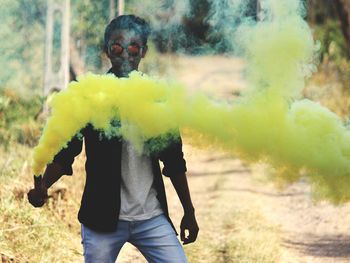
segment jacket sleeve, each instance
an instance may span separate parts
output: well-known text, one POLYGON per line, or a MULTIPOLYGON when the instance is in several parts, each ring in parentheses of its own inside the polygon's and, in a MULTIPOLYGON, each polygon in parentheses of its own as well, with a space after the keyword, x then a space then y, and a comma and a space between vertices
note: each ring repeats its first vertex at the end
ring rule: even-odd
POLYGON ((182 149, 182 141, 180 135, 179 137, 175 139, 160 153, 159 158, 162 162, 163 162, 164 166, 162 170, 162 174, 168 177, 176 176, 178 174, 184 173, 187 171, 186 162, 184 159, 184 157, 182 149))
POLYGON ((63 169, 64 174, 67 175, 71 175, 73 174, 72 165, 74 161, 74 158, 81 152, 82 148, 82 142, 83 144, 82 138, 78 138, 78 136, 74 136, 70 142, 69 141, 66 148, 61 149, 61 151, 56 154, 53 160, 54 163, 57 163, 61 165, 63 169))

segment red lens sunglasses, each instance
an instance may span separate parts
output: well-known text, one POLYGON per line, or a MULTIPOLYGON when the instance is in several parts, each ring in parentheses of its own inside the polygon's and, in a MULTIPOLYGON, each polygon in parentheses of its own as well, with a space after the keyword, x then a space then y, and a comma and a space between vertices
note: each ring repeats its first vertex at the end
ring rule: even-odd
POLYGON ((130 56, 138 56, 140 53, 143 47, 138 45, 139 44, 133 43, 127 45, 123 45, 119 43, 113 43, 109 45, 109 51, 111 55, 114 55, 119 56, 123 53, 124 49, 125 49, 130 56))

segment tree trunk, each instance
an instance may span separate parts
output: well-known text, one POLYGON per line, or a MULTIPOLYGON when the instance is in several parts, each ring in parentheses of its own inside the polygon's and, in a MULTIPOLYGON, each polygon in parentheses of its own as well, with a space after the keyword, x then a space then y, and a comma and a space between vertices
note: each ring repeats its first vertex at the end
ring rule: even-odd
POLYGON ((70 43, 70 80, 75 80, 76 78, 76 76, 83 74, 85 71, 85 64, 83 59, 80 55, 72 36, 70 43))
POLYGON ((307 3, 308 17, 308 21, 313 25, 317 24, 316 23, 316 0, 308 0, 307 3))
POLYGON ((348 0, 334 0, 334 2, 336 6, 339 17, 341 23, 342 31, 346 40, 347 45, 347 49, 348 57, 350 57, 350 1, 348 0))

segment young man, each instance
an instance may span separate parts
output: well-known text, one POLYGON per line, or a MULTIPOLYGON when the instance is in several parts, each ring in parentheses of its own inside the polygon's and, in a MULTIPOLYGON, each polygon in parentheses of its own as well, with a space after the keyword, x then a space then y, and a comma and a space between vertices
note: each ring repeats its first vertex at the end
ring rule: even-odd
MULTIPOLYGON (((86 156, 86 183, 78 216, 82 226, 82 239, 85 262, 111 263, 116 261, 119 251, 125 242, 129 242, 138 248, 149 262, 187 262, 184 251, 176 236, 176 231, 169 217, 164 186, 159 164, 160 159, 164 165, 162 173, 170 178, 182 204, 184 212, 180 227, 180 235, 184 245, 195 241, 199 230, 189 192, 186 176, 186 164, 183 156, 181 138, 173 142, 165 149, 160 152, 149 155, 137 153, 131 143, 118 137, 108 139, 104 137, 89 124, 81 132, 84 137, 86 156), (189 236, 185 236, 185 229, 189 232, 189 236)), ((143 19, 132 15, 124 15, 112 20, 106 28, 104 37, 106 53, 113 67, 107 72, 113 74, 117 77, 127 77, 131 71, 137 70, 140 62, 147 52, 147 39, 150 31, 149 26, 143 19)), ((63 175, 71 175, 74 158, 82 151, 82 141, 75 136, 69 143, 67 148, 60 151, 55 157, 53 162, 47 166, 41 183, 27 193, 30 203, 37 207, 42 206, 47 199, 47 189, 63 175)))

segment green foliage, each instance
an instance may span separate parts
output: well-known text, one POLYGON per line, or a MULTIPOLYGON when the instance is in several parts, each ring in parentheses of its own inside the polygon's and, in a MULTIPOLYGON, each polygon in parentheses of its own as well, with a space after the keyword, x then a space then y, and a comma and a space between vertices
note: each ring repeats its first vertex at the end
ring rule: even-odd
MULTIPOLYGON (((16 1, 6 0, 0 0, 1 7, 0 14, 0 22, 3 26, 0 31, 0 51, 2 55, 0 57, 0 89, 6 88, 15 88, 22 91, 30 90, 41 94, 43 79, 44 61, 46 16, 47 6, 47 0, 20 0, 16 1)), ((109 1, 76 0, 71 2, 71 34, 74 42, 76 42, 82 58, 90 70, 100 68, 102 64, 101 59, 102 45, 104 29, 109 21, 109 1)), ((60 38, 55 33, 55 37, 54 45, 60 38)), ((56 27, 61 27, 61 21, 59 18, 56 27)))
POLYGON ((109 5, 109 0, 94 1, 92 0, 86 0, 82 1, 73 1, 71 4, 71 35, 77 44, 80 54, 88 69, 93 71, 102 67, 101 53, 103 52, 103 40, 105 27, 109 22, 109 14, 110 10, 109 5))
POLYGON ((36 96, 25 99, 21 97, 16 93, 11 90, 0 90, 0 145, 7 149, 11 142, 15 141, 31 146, 35 146, 40 135, 42 124, 40 121, 36 121, 35 118, 38 117, 43 105, 43 98, 36 96))
POLYGON ((314 26, 315 32, 315 36, 321 43, 320 51, 321 59, 323 59, 327 56, 338 64, 342 62, 340 61, 346 56, 347 52, 347 48, 345 39, 343 34, 341 28, 339 21, 335 20, 328 19, 324 24, 314 26))
POLYGON ((1 51, 0 64, 1 69, 0 77, 1 89, 5 86, 13 88, 16 87, 19 89, 35 89, 44 80, 42 79, 44 48, 44 27, 45 19, 44 15, 46 6, 46 0, 20 0, 16 1, 4 0, 0 0, 2 7, 0 11, 0 22, 2 25, 0 32, 0 37, 2 40, 0 43, 0 53, 1 51))
POLYGON ((350 83, 350 62, 347 55, 347 44, 344 36, 341 29, 340 22, 337 20, 332 19, 328 19, 322 24, 318 24, 314 26, 314 35, 316 40, 320 41, 320 70, 319 74, 324 74, 328 75, 328 83, 332 78, 334 82, 335 81, 340 83, 343 87, 347 89, 350 83))

